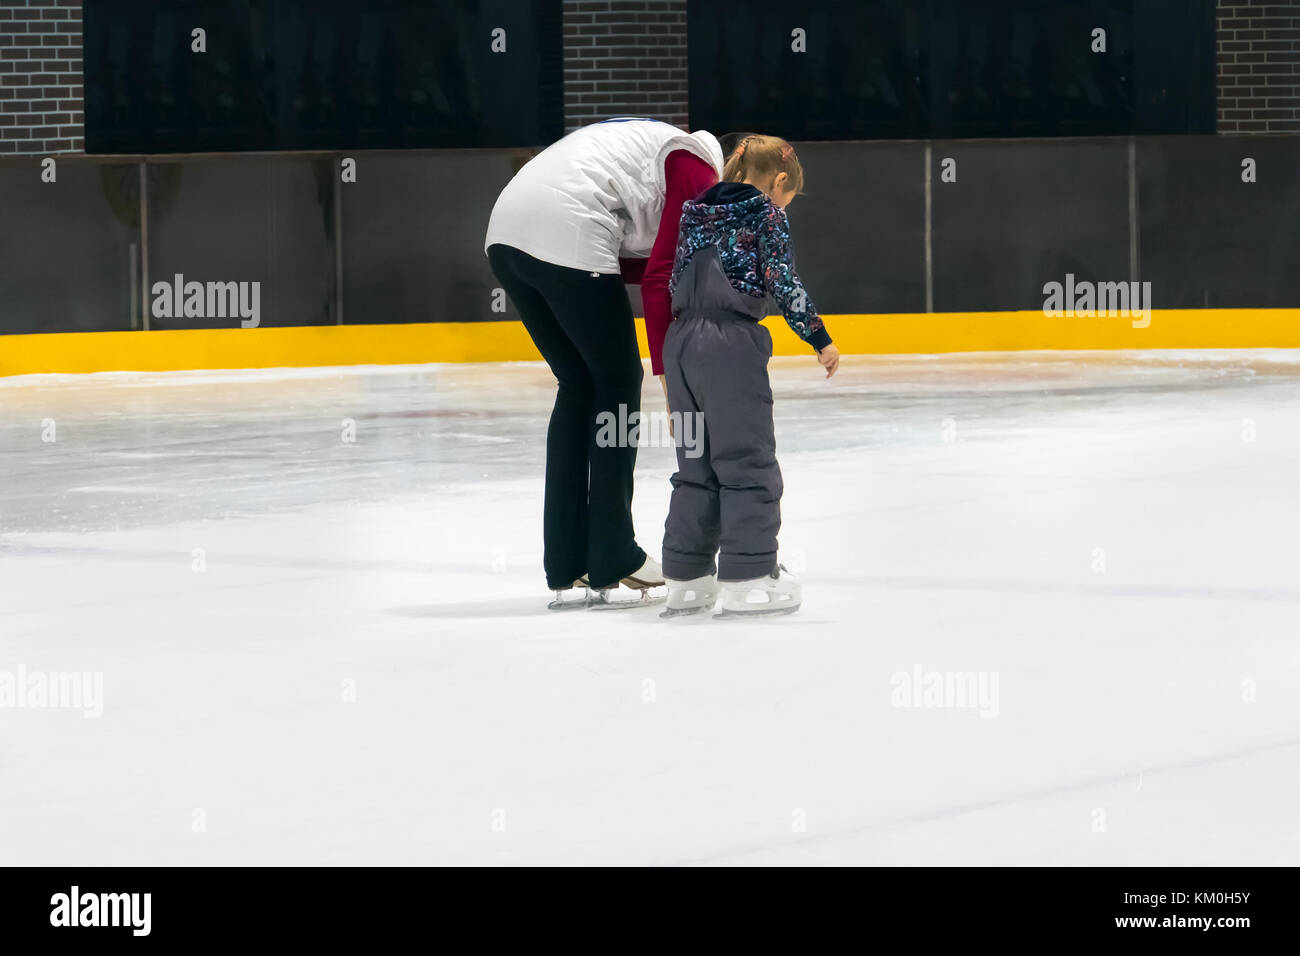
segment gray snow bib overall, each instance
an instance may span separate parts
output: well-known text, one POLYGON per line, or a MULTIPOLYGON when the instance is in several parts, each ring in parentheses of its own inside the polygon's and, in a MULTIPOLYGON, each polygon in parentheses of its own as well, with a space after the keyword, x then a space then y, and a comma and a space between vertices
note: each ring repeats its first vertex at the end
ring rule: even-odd
POLYGON ((773 351, 770 333, 758 321, 766 315, 765 300, 738 293, 726 278, 716 246, 697 251, 679 278, 671 303, 676 317, 667 331, 663 355, 670 410, 683 416, 677 449, 678 470, 672 479, 673 490, 662 552, 664 573, 670 579, 687 580, 714 572, 714 555, 720 553, 716 567, 720 581, 738 581, 763 577, 776 569, 782 481, 776 458, 771 389, 766 367, 773 351), (680 436, 687 431, 686 416, 691 416, 697 444, 688 448, 680 436))

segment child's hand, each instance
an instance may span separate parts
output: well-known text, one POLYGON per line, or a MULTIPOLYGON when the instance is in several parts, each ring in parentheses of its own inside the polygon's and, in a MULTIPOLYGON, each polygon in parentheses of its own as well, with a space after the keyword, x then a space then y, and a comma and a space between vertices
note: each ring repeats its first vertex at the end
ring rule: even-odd
POLYGON ((826 377, 829 378, 834 375, 838 368, 840 358, 840 354, 837 348, 834 344, 830 344, 817 353, 817 359, 820 365, 827 369, 826 377))

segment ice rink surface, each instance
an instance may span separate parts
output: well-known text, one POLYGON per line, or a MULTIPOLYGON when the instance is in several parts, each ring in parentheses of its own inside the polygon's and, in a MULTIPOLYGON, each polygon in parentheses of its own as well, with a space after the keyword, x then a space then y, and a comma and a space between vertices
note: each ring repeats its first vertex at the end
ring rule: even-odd
MULTIPOLYGON (((783 560, 804 573, 806 606, 796 616, 755 621, 659 620, 657 610, 551 613, 540 567, 543 440, 554 382, 541 364, 25 377, 0 380, 0 672, 103 674, 102 717, 67 708, 0 707, 0 864, 1300 864, 1300 358, 1291 352, 1036 353, 874 358, 851 355, 829 383, 810 357, 773 361, 778 441, 785 482, 783 560), (964 675, 982 682, 982 699, 954 697, 964 675)), ((658 555, 673 450, 653 446, 640 451, 635 509, 641 544, 658 555)), ((645 408, 662 409, 657 382, 646 380, 645 408)))

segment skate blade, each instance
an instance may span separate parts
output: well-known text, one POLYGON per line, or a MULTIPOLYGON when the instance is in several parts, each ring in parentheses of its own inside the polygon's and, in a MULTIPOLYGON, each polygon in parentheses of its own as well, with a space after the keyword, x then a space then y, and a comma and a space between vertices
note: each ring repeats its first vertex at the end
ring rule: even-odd
POLYGON ((661 612, 660 617, 666 619, 695 615, 701 614, 712 609, 714 604, 682 608, 666 608, 661 612))
POLYGON ((554 600, 548 604, 548 610, 558 611, 584 609, 590 600, 590 592, 585 590, 582 596, 568 599, 558 599, 554 600))
POLYGON ((666 603, 667 595, 651 595, 647 592, 643 592, 639 598, 619 599, 611 599, 603 594, 595 594, 588 600, 587 607, 592 610, 622 610, 656 606, 666 603))
POLYGON ((548 604, 548 610, 555 611, 561 611, 583 609, 587 606, 587 598, 580 598, 566 601, 562 600, 553 601, 548 604))
POLYGON ((801 604, 796 604, 792 606, 774 608, 760 607, 753 610, 735 610, 723 609, 713 615, 713 619, 734 619, 758 617, 788 615, 800 610, 801 604))

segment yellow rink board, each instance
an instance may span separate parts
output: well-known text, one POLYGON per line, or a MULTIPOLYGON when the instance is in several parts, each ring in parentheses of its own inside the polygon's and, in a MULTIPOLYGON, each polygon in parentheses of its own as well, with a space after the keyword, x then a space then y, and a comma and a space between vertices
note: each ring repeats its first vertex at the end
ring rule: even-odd
MULTIPOLYGON (((537 360, 539 356, 520 322, 498 322, 328 326, 277 328, 0 335, 0 376, 57 372, 139 371, 537 360)), ((1199 309, 1153 311, 1147 328, 1134 328, 1130 317, 1054 318, 1037 311, 954 313, 830 315, 823 317, 839 349, 846 354, 898 354, 978 351, 1239 348, 1300 348, 1300 309, 1199 309)), ((810 350, 776 316, 764 320, 773 333, 776 355, 808 354, 810 350)), ((637 325, 642 355, 647 355, 643 323, 637 325)))

